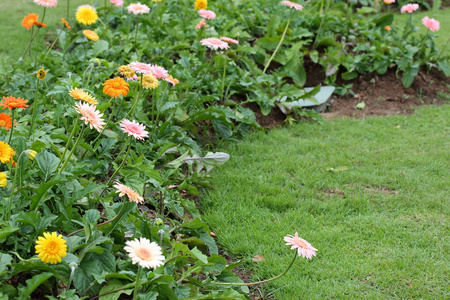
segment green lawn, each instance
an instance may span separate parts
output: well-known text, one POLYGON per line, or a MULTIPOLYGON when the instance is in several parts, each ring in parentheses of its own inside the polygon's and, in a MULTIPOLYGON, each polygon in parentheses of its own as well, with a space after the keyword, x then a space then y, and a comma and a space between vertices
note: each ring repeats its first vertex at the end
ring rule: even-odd
POLYGON ((201 197, 201 208, 205 218, 217 236, 217 240, 228 253, 246 261, 245 267, 254 272, 255 279, 266 279, 282 272, 291 260, 292 250, 283 243, 283 236, 297 232, 319 250, 311 261, 299 258, 286 276, 268 285, 264 290, 265 296, 272 290, 276 299, 448 299, 450 295, 450 227, 450 191, 449 187, 450 169, 450 106, 446 106, 421 108, 412 116, 397 116, 356 120, 340 119, 318 123, 303 123, 290 128, 273 130, 269 133, 254 133, 244 140, 221 149, 231 155, 230 161, 212 174, 212 189, 201 197), (255 255, 262 255, 268 261, 257 264, 250 262, 255 255))

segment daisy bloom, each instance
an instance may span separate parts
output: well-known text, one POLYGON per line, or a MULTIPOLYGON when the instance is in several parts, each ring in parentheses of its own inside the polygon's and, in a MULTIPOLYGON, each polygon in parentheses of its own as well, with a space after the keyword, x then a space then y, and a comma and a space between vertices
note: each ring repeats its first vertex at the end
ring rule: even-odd
POLYGON ((10 115, 5 113, 0 113, 0 127, 5 127, 7 132, 8 131, 11 127, 12 123, 11 119, 12 120, 10 115))
POLYGON ((45 237, 38 237, 38 240, 36 242, 35 250, 42 262, 46 263, 55 264, 61 262, 61 258, 65 257, 67 254, 67 248, 66 241, 62 237, 62 235, 59 235, 55 232, 49 233, 51 232, 44 232, 43 235, 45 237))
POLYGON ((115 77, 117 78, 106 80, 104 84, 103 85, 103 92, 109 96, 111 97, 115 97, 119 98, 121 94, 123 97, 127 97, 126 96, 129 91, 129 84, 120 77, 115 77))
POLYGON ((82 115, 79 119, 85 122, 85 124, 89 124, 90 128, 94 128, 99 132, 101 132, 105 124, 104 120, 100 117, 104 116, 97 110, 95 105, 91 105, 87 103, 84 103, 80 102, 75 104, 74 108, 78 113, 82 115))
POLYGON ((4 100, 0 102, 0 106, 1 104, 3 107, 3 109, 7 108, 10 110, 16 108, 25 108, 29 106, 25 104, 29 101, 19 97, 17 98, 10 96, 8 97, 3 97, 4 100))
POLYGON ((407 4, 401 7, 401 13, 405 13, 405 12, 409 13, 413 13, 415 11, 419 9, 419 5, 415 3, 411 3, 407 4))
POLYGON ((210 19, 212 20, 216 18, 216 14, 213 11, 204 9, 200 9, 198 12, 200 16, 206 19, 210 19))
POLYGON ((391 31, 393 29, 388 25, 383 28, 387 31, 391 31))
POLYGON ((160 78, 164 78, 168 76, 168 71, 164 68, 157 65, 150 65, 150 69, 151 73, 154 77, 158 79, 160 78))
POLYGON ((5 187, 7 184, 7 178, 5 173, 4 172, 0 172, 0 187, 5 187))
POLYGON ((126 65, 123 65, 118 68, 118 72, 123 76, 127 78, 130 78, 135 76, 135 74, 134 70, 130 68, 130 67, 126 65))
POLYGON ((299 237, 298 238, 298 233, 296 231, 295 236, 289 235, 283 238, 285 239, 283 240, 287 242, 287 246, 291 245, 291 249, 297 249, 299 257, 300 256, 302 256, 309 259, 312 259, 312 256, 316 256, 316 251, 319 251, 310 245, 312 244, 309 243, 305 240, 299 237))
POLYGON ((229 49, 229 47, 227 43, 217 38, 209 38, 201 40, 201 44, 215 50, 220 49, 229 49))
POLYGON ((35 25, 39 27, 49 27, 47 25, 37 21, 35 21, 33 25, 35 25))
POLYGON ((157 79, 151 74, 145 74, 147 75, 143 75, 142 80, 142 86, 146 89, 154 89, 158 87, 159 85, 159 83, 157 79))
POLYGON ((221 37, 220 40, 227 42, 229 44, 239 44, 239 41, 228 37, 221 37))
POLYGON ((152 74, 152 70, 151 65, 143 63, 137 62, 133 62, 129 64, 129 66, 135 73, 140 74, 152 74))
POLYGON ((83 90, 78 88, 73 88, 69 93, 70 96, 77 100, 80 100, 86 102, 90 104, 97 105, 98 103, 98 102, 95 97, 91 95, 83 90))
POLYGON ((435 31, 439 30, 440 26, 440 22, 432 18, 431 19, 427 16, 422 19, 422 24, 426 26, 429 30, 434 31, 435 31))
POLYGON ((127 241, 124 250, 127 251, 129 256, 132 260, 132 264, 138 264, 142 267, 147 268, 155 268, 160 266, 164 264, 165 257, 162 254, 162 250, 160 246, 156 243, 149 240, 145 238, 142 238, 131 241, 127 241))
POLYGON ((119 193, 119 197, 121 197, 125 195, 127 195, 130 201, 140 203, 144 202, 144 199, 136 192, 129 187, 120 183, 121 182, 115 182, 117 183, 113 186, 117 189, 116 193, 119 193))
POLYGON ((294 3, 290 1, 281 1, 281 4, 289 7, 292 9, 295 9, 300 11, 303 10, 303 6, 299 4, 294 3))
POLYGON ((97 19, 98 19, 98 15, 95 9, 92 7, 88 5, 83 5, 78 8, 75 16, 77 21, 82 24, 85 25, 90 25, 96 23, 97 19))
POLYGON ((124 3, 123 0, 110 0, 111 3, 118 7, 122 7, 124 3))
POLYGON ((134 136, 137 140, 142 140, 146 137, 148 137, 148 132, 145 130, 146 126, 135 121, 130 121, 126 119, 123 119, 119 124, 121 128, 124 133, 128 134, 128 136, 134 136))
POLYGON ((46 70, 48 71, 44 71, 44 69, 42 68, 40 69, 36 72, 37 79, 38 78, 40 80, 44 80, 46 77, 46 73, 50 71, 46 70))
POLYGON ((70 31, 71 27, 65 19, 66 18, 62 18, 61 20, 64 25, 65 25, 70 31))
POLYGON ((90 30, 83 30, 83 33, 89 40, 96 41, 100 38, 99 37, 94 31, 90 30))
POLYGON ((174 86, 179 83, 179 80, 175 78, 173 78, 170 74, 168 77, 164 78, 164 80, 170 83, 174 86))
POLYGON ((395 3, 395 0, 384 0, 384 3, 389 5, 390 4, 395 3))
POLYGON ((24 17, 25 18, 21 21, 23 22, 20 24, 28 29, 30 29, 38 19, 38 15, 34 14, 35 13, 31 13, 24 17))
POLYGON ((11 162, 15 153, 14 151, 9 144, 2 141, 0 141, 0 162, 5 163, 11 162))
POLYGON ((207 7, 207 0, 197 0, 194 2, 194 6, 195 10, 204 9, 208 8, 207 7))
POLYGON ((196 26, 195 28, 197 29, 201 29, 202 27, 206 25, 206 20, 204 19, 202 19, 196 26))
POLYGON ((143 4, 142 5, 139 1, 138 3, 133 3, 128 6, 127 9, 129 13, 132 13, 136 15, 140 14, 149 13, 150 9, 147 5, 143 4))
POLYGON ((46 7, 56 7, 57 3, 57 0, 34 0, 35 3, 41 6, 46 7))

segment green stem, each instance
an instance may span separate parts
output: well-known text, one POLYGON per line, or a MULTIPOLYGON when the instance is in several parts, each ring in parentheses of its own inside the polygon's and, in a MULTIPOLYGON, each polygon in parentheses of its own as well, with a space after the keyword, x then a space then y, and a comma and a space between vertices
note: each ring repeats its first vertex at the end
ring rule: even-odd
POLYGON ((444 46, 439 53, 436 59, 437 62, 439 58, 444 51, 445 47, 446 48, 450 41, 450 36, 449 38, 444 46))
MULTIPOLYGON (((313 42, 312 49, 315 49, 315 45, 321 31, 322 27, 323 26, 326 15, 327 14, 330 3, 330 1, 328 1, 325 9, 324 14, 321 20, 321 22, 319 26, 319 28, 313 42)), ((323 5, 323 2, 322 3, 323 5)))
MULTIPOLYGON (((30 40, 22 56, 21 57, 21 58, 25 57, 26 54, 28 50, 29 50, 34 37, 34 27, 33 25, 30 35, 30 40)), ((31 57, 31 53, 30 51, 30 55, 31 57)))
POLYGON ((137 38, 138 28, 139 22, 138 24, 139 15, 136 15, 136 22, 135 37, 135 41, 134 43, 136 54, 139 56, 137 48, 137 38))
POLYGON ((73 128, 70 135, 68 139, 63 153, 60 161, 57 167, 55 168, 57 169, 65 158, 65 155, 69 146, 70 142, 74 135, 78 122, 78 117, 77 117, 73 126, 73 128))
POLYGON ((162 104, 164 100, 165 94, 168 88, 168 84, 170 83, 167 83, 166 87, 162 94, 160 98, 160 101, 156 116, 156 120, 154 124, 154 126, 152 130, 152 135, 154 134, 158 125, 159 121, 160 113, 162 106, 162 104))
POLYGON ((140 283, 141 267, 140 265, 138 268, 138 269, 136 281, 134 290, 133 295, 133 300, 137 300, 138 298, 137 292, 139 288, 140 283))
POLYGON ((75 38, 71 41, 71 42, 64 50, 63 56, 64 58, 65 54, 69 48, 73 45, 78 38, 82 35, 82 31, 81 30, 77 37, 75 38))
POLYGON ((270 58, 265 67, 263 71, 263 73, 264 75, 266 71, 272 60, 275 56, 282 43, 284 39, 288 28, 291 20, 291 16, 292 12, 293 9, 290 9, 290 12, 288 21, 284 31, 281 39, 277 47, 270 58))
POLYGON ((12 122, 10 134, 8 141, 9 146, 12 138, 12 137, 14 129, 14 125, 15 113, 15 108, 13 108, 12 113, 12 122))
POLYGON ((126 119, 130 114, 133 115, 136 108, 138 104, 139 96, 140 98, 141 89, 142 85, 143 75, 141 74, 140 80, 140 84, 138 90, 136 94, 135 101, 132 106, 130 110, 123 119, 126 119))
POLYGON ((96 149, 95 144, 96 142, 101 136, 108 126, 114 114, 115 108, 115 100, 113 97, 113 106, 111 114, 110 114, 106 124, 101 131, 94 141, 93 140, 92 144, 94 147, 94 152, 96 149))
POLYGON ((81 138, 84 132, 85 128, 85 124, 83 124, 83 126, 79 135, 77 139, 68 156, 64 163, 59 171, 60 174, 65 168, 67 164, 70 159, 71 156, 76 149, 81 138))
POLYGON ((222 86, 222 90, 223 102, 225 102, 225 80, 226 70, 228 59, 225 55, 225 59, 223 71, 222 86))
POLYGON ((261 281, 249 283, 228 283, 214 282, 215 284, 220 285, 224 285, 243 286, 248 286, 260 284, 269 282, 279 278, 283 276, 292 266, 298 255, 297 251, 294 252, 294 257, 290 264, 284 272, 279 275, 269 279, 261 281))
POLYGON ((130 136, 129 141, 129 145, 127 151, 123 160, 122 161, 122 162, 118 168, 113 174, 108 181, 106 185, 109 185, 114 178, 115 176, 123 166, 128 156, 129 152, 131 148, 132 140, 132 136, 130 136))
POLYGON ((35 100, 33 104, 32 120, 28 135, 30 140, 31 136, 32 133, 33 135, 32 142, 34 142, 35 135, 34 124, 35 126, 36 112, 38 104, 38 99, 37 94, 38 96, 39 79, 37 79, 36 89, 35 94, 35 100))
POLYGON ((54 42, 52 44, 49 48, 45 56, 44 57, 43 61, 45 61, 45 60, 50 52, 53 48, 56 43, 59 39, 60 36, 62 32, 62 28, 54 42))
POLYGON ((213 59, 212 56, 212 52, 211 55, 210 61, 205 72, 197 89, 195 93, 199 93, 197 92, 199 91, 206 76, 212 64, 213 59))

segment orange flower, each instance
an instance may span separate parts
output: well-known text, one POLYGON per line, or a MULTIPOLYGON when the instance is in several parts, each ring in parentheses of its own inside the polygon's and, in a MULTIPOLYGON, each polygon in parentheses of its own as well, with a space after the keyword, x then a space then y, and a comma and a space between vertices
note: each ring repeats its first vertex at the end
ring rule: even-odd
POLYGON ((88 30, 83 30, 83 33, 89 40, 96 41, 100 38, 99 37, 94 31, 88 30))
POLYGON ((1 104, 3 107, 3 109, 7 108, 10 110, 16 108, 25 108, 29 106, 25 104, 29 101, 19 97, 17 98, 11 96, 9 97, 3 97, 4 100, 0 102, 0 106, 1 104))
POLYGON ((39 22, 37 21, 36 21, 32 24, 37 26, 40 27, 47 27, 47 25, 39 22))
POLYGON ((8 130, 9 132, 9 128, 10 130, 12 124, 11 120, 11 116, 8 114, 4 113, 0 113, 0 127, 5 127, 7 132, 8 130))
POLYGON ((30 29, 38 19, 38 15, 31 13, 32 14, 28 14, 28 16, 25 16, 21 24, 28 29, 30 29))
POLYGON ((121 95, 126 96, 129 90, 129 84, 126 82, 120 77, 117 77, 113 79, 109 79, 102 85, 104 85, 103 92, 111 97, 118 97, 121 95))
POLYGON ((64 24, 70 31, 71 27, 65 19, 66 18, 63 18, 61 19, 63 24, 64 24))

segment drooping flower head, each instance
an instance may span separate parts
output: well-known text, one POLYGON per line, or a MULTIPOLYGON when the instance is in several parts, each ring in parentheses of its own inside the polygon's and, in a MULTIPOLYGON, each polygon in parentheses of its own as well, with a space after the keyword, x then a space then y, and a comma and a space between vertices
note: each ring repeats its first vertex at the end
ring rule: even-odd
POLYGON ((164 78, 164 80, 170 83, 174 86, 179 83, 179 80, 175 78, 173 78, 170 74, 168 77, 164 78))
POLYGON ((195 10, 206 9, 207 7, 207 0, 197 0, 194 2, 194 6, 195 10))
POLYGON ((291 249, 297 249, 298 253, 298 255, 310 259, 314 256, 316 256, 316 251, 319 251, 310 245, 312 244, 309 243, 305 240, 299 237, 297 232, 296 231, 295 236, 289 235, 285 236, 283 240, 287 242, 286 244, 287 246, 291 245, 291 249))
POLYGON ((239 44, 239 41, 228 37, 221 37, 220 40, 227 42, 229 44, 239 44))
POLYGON ((65 18, 62 18, 61 20, 64 25, 65 25, 70 31, 71 27, 67 21, 66 22, 65 18))
POLYGON ((41 6, 46 7, 56 7, 57 3, 57 0, 34 0, 35 3, 41 6))
POLYGON ((154 89, 158 87, 159 85, 159 83, 157 79, 151 74, 144 74, 142 78, 142 86, 146 89, 154 89))
POLYGON ((29 149, 27 149, 26 151, 25 149, 25 154, 27 155, 30 160, 34 160, 34 159, 37 154, 37 152, 33 150, 29 149))
POLYGON ((411 3, 407 4, 401 7, 401 13, 405 13, 405 12, 409 13, 413 13, 415 11, 419 9, 419 4, 414 3, 411 3))
POLYGON ((165 257, 162 255, 162 251, 161 247, 157 244, 145 238, 141 238, 131 241, 127 241, 124 250, 127 251, 129 256, 132 260, 132 264, 138 264, 142 267, 147 268, 155 268, 160 266, 164 264, 165 257))
POLYGON ((35 21, 33 25, 34 25, 41 28, 42 27, 47 28, 45 27, 49 27, 47 25, 37 21, 35 21))
POLYGON ((303 6, 290 1, 281 1, 281 4, 289 7, 292 9, 299 10, 299 11, 303 10, 303 6))
POLYGON ((429 30, 434 31, 432 32, 439 30, 440 26, 440 25, 439 21, 436 20, 427 16, 422 19, 422 24, 426 26, 429 30))
POLYGON ((384 3, 389 5, 390 4, 396 3, 395 2, 395 0, 384 0, 384 3))
POLYGON ((137 62, 133 62, 129 64, 129 67, 137 74, 152 74, 152 66, 148 64, 144 63, 137 62))
POLYGON ((4 100, 0 102, 0 106, 1 104, 3 107, 3 109, 8 108, 9 110, 17 108, 25 108, 29 106, 25 104, 29 101, 19 97, 15 98, 15 97, 10 96, 8 97, 3 97, 4 100))
POLYGON ((121 197, 125 195, 127 195, 130 201, 140 203, 144 202, 144 199, 139 194, 129 187, 120 183, 121 182, 115 182, 117 183, 113 186, 117 189, 116 193, 119 193, 119 197, 121 197))
POLYGON ((15 153, 14 151, 9 144, 2 141, 0 141, 0 162, 5 163, 11 162, 15 153))
POLYGON ((202 19, 196 26, 195 28, 198 29, 200 29, 205 26, 206 28, 206 20, 204 19, 202 19))
POLYGON ((0 187, 5 187, 7 184, 7 177, 5 173, 4 172, 0 172, 0 187))
POLYGON ((38 15, 34 14, 35 13, 31 13, 24 17, 24 19, 22 21, 21 25, 28 29, 30 29, 38 19, 38 15))
POLYGON ((122 7, 124 3, 123 0, 111 0, 109 1, 117 7, 122 7))
POLYGON ((220 49, 229 49, 229 45, 225 42, 217 38, 209 38, 201 40, 201 44, 215 50, 220 49))
POLYGON ((74 109, 80 114, 81 114, 80 120, 81 120, 85 122, 85 124, 89 124, 90 128, 94 128, 99 132, 101 132, 105 124, 104 120, 100 117, 104 116, 97 110, 95 105, 91 105, 88 103, 84 103, 80 102, 75 104, 74 109))
POLYGON ((96 41, 100 38, 99 37, 94 31, 90 30, 83 30, 83 33, 89 40, 96 41))
POLYGON ((98 102, 95 97, 91 95, 83 90, 78 88, 73 88, 68 94, 76 100, 80 100, 86 102, 90 104, 97 105, 98 103, 98 102))
POLYGON ((104 84, 103 85, 103 92, 109 96, 111 97, 115 97, 119 98, 121 94, 125 98, 129 91, 129 84, 120 77, 115 77, 117 78, 106 80, 104 84))
POLYGON ((37 71, 36 74, 37 78, 40 80, 44 80, 46 77, 46 73, 49 72, 48 70, 46 71, 45 72, 43 67, 37 71))
POLYGON ((5 113, 0 113, 0 127, 5 127, 8 132, 11 127, 12 123, 12 119, 10 115, 5 113))
POLYGON ((204 9, 200 9, 198 12, 200 16, 206 19, 210 19, 212 20, 216 18, 216 14, 213 11, 204 9))
POLYGON ((133 3, 128 6, 127 9, 129 13, 132 13, 136 15, 140 14, 149 13, 150 9, 147 5, 143 4, 142 5, 139 1, 138 3, 133 3))
POLYGON ((118 68, 118 72, 123 76, 127 78, 130 78, 135 76, 135 71, 133 69, 126 65, 123 65, 118 68))
POLYGON ((65 257, 67 254, 67 248, 66 241, 62 237, 62 235, 59 235, 55 232, 49 233, 51 232, 44 232, 42 237, 38 237, 38 240, 36 242, 35 250, 42 262, 46 263, 55 264, 61 262, 61 258, 65 257))
POLYGON ((89 5, 83 5, 79 7, 78 8, 75 17, 78 22, 84 25, 89 25, 94 24, 98 20, 98 16, 97 12, 94 7, 93 7, 89 5))
POLYGON ((145 130, 146 126, 135 121, 130 121, 126 119, 123 119, 119 124, 123 132, 127 134, 128 136, 132 136, 139 140, 143 140, 144 138, 148 137, 148 132, 145 130))

